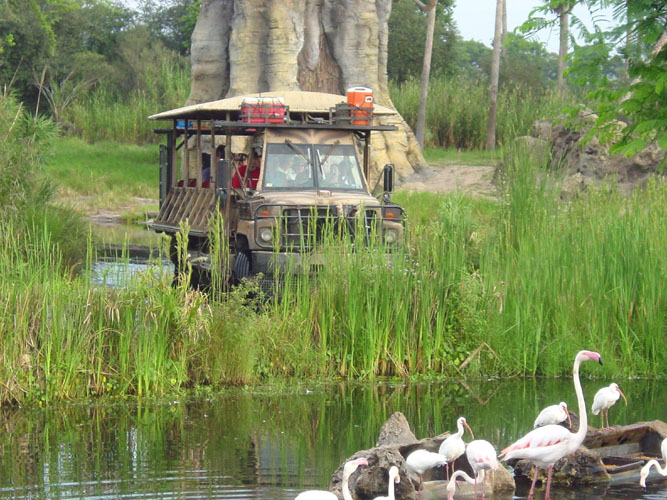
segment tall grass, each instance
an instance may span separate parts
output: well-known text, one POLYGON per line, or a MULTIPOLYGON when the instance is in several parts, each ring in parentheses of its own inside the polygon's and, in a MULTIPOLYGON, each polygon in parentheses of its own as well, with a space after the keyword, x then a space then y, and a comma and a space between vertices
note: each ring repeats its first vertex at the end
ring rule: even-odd
POLYGON ((127 96, 119 96, 115 89, 103 84, 66 110, 65 119, 71 126, 73 133, 90 142, 102 140, 111 140, 139 144, 157 142, 157 137, 152 131, 156 124, 146 119, 151 115, 163 110, 181 107, 184 103, 190 90, 190 74, 189 69, 178 56, 163 50, 155 54, 155 59, 141 75, 141 85, 127 96))
MULTIPOLYGON (((0 245, 0 402, 39 403, 109 394, 163 394, 203 385, 246 384, 286 377, 317 378, 339 377, 368 379, 380 376, 555 374, 569 373, 573 353, 580 348, 597 349, 607 361, 601 375, 665 376, 667 352, 663 347, 666 330, 667 229, 667 182, 656 179, 628 197, 609 186, 589 190, 568 201, 560 200, 558 179, 523 151, 513 151, 503 164, 501 198, 498 202, 451 195, 397 193, 396 200, 407 209, 406 244, 388 255, 372 236, 368 245, 341 234, 330 234, 318 274, 294 272, 266 300, 252 283, 230 290, 224 273, 214 273, 211 291, 189 290, 183 278, 175 285, 163 274, 143 273, 132 287, 111 289, 91 284, 90 273, 95 256, 90 245, 86 259, 63 246, 63 233, 85 241, 76 224, 55 212, 34 216, 49 205, 29 210, 16 200, 2 216, 3 234, 0 245)), ((223 237, 210 238, 214 261, 223 269, 229 265, 229 244, 223 237)), ((186 250, 185 227, 180 249, 186 250)), ((214 221, 219 236, 222 221, 214 221)), ((9 139, 8 148, 19 147, 9 139)))
MULTIPOLYGON (((488 113, 488 86, 486 82, 463 77, 457 77, 452 79, 432 79, 429 86, 426 132, 425 142, 427 146, 460 149, 483 149, 486 140, 488 113)), ((498 96, 496 140, 499 146, 508 145, 515 137, 523 135, 532 135, 532 125, 537 120, 555 116, 559 114, 566 101, 555 92, 542 93, 528 89, 514 87, 500 89, 498 96)), ((409 81, 402 84, 390 84, 390 96, 396 108, 410 126, 415 129, 420 99, 420 85, 418 81, 409 81)))

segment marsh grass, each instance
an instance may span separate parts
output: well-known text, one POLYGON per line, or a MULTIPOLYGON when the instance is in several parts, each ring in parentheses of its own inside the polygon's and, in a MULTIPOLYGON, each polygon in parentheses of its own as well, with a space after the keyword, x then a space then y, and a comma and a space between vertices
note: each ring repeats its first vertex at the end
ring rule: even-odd
MULTIPOLYGON (((486 82, 463 77, 449 79, 432 79, 429 88, 425 144, 429 147, 462 150, 483 149, 485 144, 488 113, 488 91, 486 82)), ((496 142, 498 146, 509 145, 516 136, 532 135, 532 125, 538 120, 556 116, 560 113, 566 101, 554 92, 540 93, 526 89, 514 87, 500 89, 498 96, 496 142)), ((420 85, 418 81, 408 81, 401 84, 390 84, 390 96, 396 108, 409 125, 415 129, 420 99, 420 85)))
POLYGON ((157 51, 154 58, 138 77, 138 87, 128 95, 119 95, 116 89, 104 84, 88 94, 86 98, 78 101, 67 109, 64 117, 72 133, 90 142, 106 140, 138 144, 158 142, 158 137, 152 132, 157 123, 147 120, 148 116, 166 110, 182 106, 186 99, 190 88, 190 75, 189 68, 179 56, 165 51, 157 51))
MULTIPOLYGON (((407 210, 406 244, 388 255, 378 241, 376 228, 371 228, 369 239, 333 228, 324 235, 323 264, 317 274, 294 271, 276 280, 274 292, 265 298, 253 281, 231 289, 224 273, 214 274, 210 289, 192 290, 183 278, 174 283, 163 273, 141 273, 131 287, 109 288, 92 285, 89 272, 95 259, 90 235, 87 254, 72 266, 49 219, 35 217, 30 225, 6 218, 0 253, 0 401, 28 404, 111 394, 153 395, 178 392, 191 387, 253 384, 263 380, 349 378, 455 376, 552 375, 569 373, 573 353, 583 347, 600 351, 606 362, 599 376, 664 376, 667 353, 663 348, 665 333, 667 249, 667 182, 656 179, 631 195, 622 195, 610 184, 561 201, 558 178, 553 177, 547 163, 538 166, 519 150, 506 160, 501 179, 502 197, 496 201, 469 198, 461 194, 397 193, 395 199, 407 210)), ((210 238, 215 262, 223 269, 229 264, 229 243, 220 236, 221 219, 211 226, 218 236, 210 238)), ((179 242, 182 253, 187 250, 185 226, 179 242)), ((73 232, 63 220, 59 233, 73 232)), ((184 255, 182 273, 191 272, 184 255)))

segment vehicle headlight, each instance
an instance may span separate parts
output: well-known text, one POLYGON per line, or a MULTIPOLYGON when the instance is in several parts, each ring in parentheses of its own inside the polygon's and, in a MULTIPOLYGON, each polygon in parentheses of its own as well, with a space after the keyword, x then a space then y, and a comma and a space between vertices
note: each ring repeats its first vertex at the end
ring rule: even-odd
POLYGON ((270 243, 272 241, 273 237, 273 232, 272 228, 268 227, 264 227, 259 230, 259 238, 262 242, 266 243, 270 243))
POLYGON ((398 232, 394 229, 386 229, 384 232, 384 240, 386 244, 392 244, 397 242, 398 238, 398 232))

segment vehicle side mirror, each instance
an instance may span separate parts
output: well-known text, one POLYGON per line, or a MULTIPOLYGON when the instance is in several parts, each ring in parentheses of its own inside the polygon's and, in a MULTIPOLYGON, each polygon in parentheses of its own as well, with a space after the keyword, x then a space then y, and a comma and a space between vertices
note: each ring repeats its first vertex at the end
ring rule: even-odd
POLYGON ((383 190, 385 193, 389 193, 393 192, 394 186, 394 164, 386 164, 383 169, 383 190))

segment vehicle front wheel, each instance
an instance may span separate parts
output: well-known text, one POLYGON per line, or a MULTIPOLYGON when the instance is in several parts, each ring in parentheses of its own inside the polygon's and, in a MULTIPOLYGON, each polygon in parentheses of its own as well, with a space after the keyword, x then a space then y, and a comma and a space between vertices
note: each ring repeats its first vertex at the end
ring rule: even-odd
POLYGON ((232 275, 234 284, 239 284, 244 279, 248 279, 250 276, 250 258, 248 254, 243 252, 237 253, 232 271, 232 275))

